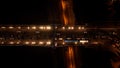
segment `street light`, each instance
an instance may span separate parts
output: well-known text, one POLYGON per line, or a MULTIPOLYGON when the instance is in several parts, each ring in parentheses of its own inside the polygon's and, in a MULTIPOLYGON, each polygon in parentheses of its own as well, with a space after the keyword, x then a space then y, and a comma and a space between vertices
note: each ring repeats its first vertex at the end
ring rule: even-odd
POLYGON ((65 27, 62 27, 63 30, 65 30, 65 27))
POLYGON ((78 29, 81 29, 81 27, 78 27, 78 29))
POLYGON ((81 27, 81 29, 86 29, 83 27, 81 27))
POLYGON ((18 28, 19 29, 21 29, 20 25, 18 28))
POLYGON ((15 27, 10 26, 9 29, 13 29, 15 27))
POLYGON ((29 44, 31 42, 27 41, 26 40, 25 44, 29 44))
POLYGON ((32 41, 31 44, 33 44, 33 45, 37 43, 34 41, 32 41))
POLYGON ((10 44, 14 44, 14 42, 12 41, 10 42, 8 43, 10 44))
POLYGON ((46 44, 49 45, 52 43, 49 41, 47 41, 46 44))
POLYGON ((36 26, 33 26, 32 29, 36 29, 36 26))
POLYGON ((44 44, 44 42, 40 41, 39 43, 40 45, 44 44))
POLYGON ((44 27, 42 26, 40 26, 39 29, 44 29, 44 27))
POLYGON ((46 26, 46 29, 49 30, 51 29, 51 26, 46 26))

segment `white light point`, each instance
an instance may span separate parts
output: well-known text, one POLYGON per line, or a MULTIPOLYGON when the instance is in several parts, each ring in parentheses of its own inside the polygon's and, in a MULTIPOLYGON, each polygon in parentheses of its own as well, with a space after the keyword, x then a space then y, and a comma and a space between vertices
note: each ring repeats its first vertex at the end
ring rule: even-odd
POLYGON ((45 43, 48 45, 50 45, 52 43, 49 41, 45 43))
POLYGON ((20 41, 17 41, 16 44, 20 44, 20 41))
POLYGON ((9 29, 13 29, 15 27, 10 26, 9 29))
POLYGON ((71 29, 71 27, 68 27, 68 29, 71 29))
POLYGON ((55 43, 55 46, 57 46, 57 43, 55 43))
POLYGON ((78 44, 78 42, 75 42, 75 44, 78 44))
POLYGON ((39 43, 40 45, 44 44, 44 42, 40 41, 39 43))
POLYGON ((37 43, 33 41, 33 42, 30 43, 33 44, 33 45, 37 43))
POLYGON ((19 29, 21 29, 20 25, 18 28, 19 29))
POLYGON ((55 29, 57 29, 57 26, 55 26, 55 29))
POLYGON ((10 42, 8 43, 10 44, 14 44, 14 42, 12 41, 10 42))
POLYGON ((81 29, 85 29, 85 27, 81 27, 81 29))
POLYGON ((25 44, 29 44, 31 42, 26 41, 25 44))
POLYGON ((30 29, 30 27, 27 27, 27 29, 30 29))
POLYGON ((44 29, 44 27, 42 26, 40 26, 39 29, 44 29))
POLYGON ((81 29, 81 27, 78 27, 78 29, 81 29))
POLYGON ((66 42, 61 43, 64 45, 65 43, 66 42))
POLYGON ((63 30, 65 30, 65 27, 62 27, 63 30))
POLYGON ((1 44, 4 44, 4 42, 1 42, 1 44))
POLYGON ((51 26, 47 26, 46 29, 49 30, 51 29, 51 26))
POLYGON ((59 38, 59 40, 63 40, 63 38, 59 38))
POLYGON ((36 26, 33 26, 32 29, 36 29, 36 26))
POLYGON ((74 27, 71 27, 71 29, 74 29, 74 27))

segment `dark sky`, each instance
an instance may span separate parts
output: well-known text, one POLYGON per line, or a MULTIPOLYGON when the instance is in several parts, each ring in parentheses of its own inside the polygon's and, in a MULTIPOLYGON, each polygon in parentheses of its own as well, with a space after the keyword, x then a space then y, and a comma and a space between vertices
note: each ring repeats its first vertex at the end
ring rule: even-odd
POLYGON ((47 22, 46 20, 48 19, 47 15, 48 17, 48 8, 49 2, 47 0, 45 1, 40 2, 30 1, 23 1, 13 2, 15 1, 11 2, 12 1, 8 2, 1 2, 1 6, 0 7, 1 11, 0 16, 0 20, 4 25, 4 23, 9 24, 18 24, 16 23, 23 24, 30 24, 42 22, 43 24, 43 22, 47 22))
MULTIPOLYGON (((1 12, 0 13, 0 20, 1 24, 35 24, 33 23, 38 24, 51 24, 53 22, 59 22, 59 16, 60 18, 59 14, 60 16, 59 6, 60 6, 58 2, 60 1, 58 0, 41 0, 43 1, 38 2, 40 1, 12 1, 8 2, 8 1, 1 2, 0 7, 1 12)), ((120 19, 120 15, 119 11, 120 11, 118 6, 120 6, 119 4, 116 4, 113 6, 112 7, 112 10, 107 10, 108 7, 111 7, 111 6, 109 6, 105 3, 108 3, 107 0, 73 0, 73 4, 76 20, 76 21, 78 24, 82 21, 85 22, 83 21, 87 22, 100 21, 112 20, 114 19, 115 21, 120 19), (113 15, 111 15, 109 14, 113 13, 113 15), (115 11, 115 13, 112 12, 115 11)))
POLYGON ((105 24, 105 22, 110 21, 119 21, 120 19, 120 3, 118 2, 114 2, 113 4, 109 4, 111 3, 110 0, 74 0, 74 10, 78 24, 82 21, 85 22, 87 22, 91 24, 91 23, 96 24, 100 23, 100 25, 105 24))

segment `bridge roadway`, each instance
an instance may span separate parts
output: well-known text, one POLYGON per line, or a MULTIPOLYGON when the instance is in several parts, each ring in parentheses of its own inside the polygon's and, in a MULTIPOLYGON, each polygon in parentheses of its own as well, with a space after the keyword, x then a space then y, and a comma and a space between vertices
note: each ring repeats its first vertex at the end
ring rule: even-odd
MULTIPOLYGON (((120 28, 116 27, 116 28, 113 27, 109 28, 111 27, 107 28, 108 27, 104 28, 92 28, 84 26, 77 25, 75 26, 64 26, 54 25, 56 26, 48 25, 0 25, 0 45, 11 45, 9 46, 15 45, 19 46, 20 45, 25 45, 36 46, 40 46, 44 45, 47 46, 56 45, 57 43, 61 43, 58 45, 63 45, 64 43, 65 39, 69 38, 69 39, 73 38, 74 35, 74 39, 76 39, 80 38, 80 39, 85 37, 86 33, 88 33, 87 35, 91 35, 93 34, 95 35, 93 36, 98 36, 94 34, 100 33, 99 32, 99 31, 103 31, 102 33, 106 32, 106 33, 110 34, 108 33, 117 34, 118 32, 118 36, 120 34, 119 30, 120 28), (90 34, 89 34, 90 31, 94 33, 90 34), (60 40, 64 40, 64 41, 60 41, 60 40)), ((77 42, 74 43, 77 44, 77 42)))

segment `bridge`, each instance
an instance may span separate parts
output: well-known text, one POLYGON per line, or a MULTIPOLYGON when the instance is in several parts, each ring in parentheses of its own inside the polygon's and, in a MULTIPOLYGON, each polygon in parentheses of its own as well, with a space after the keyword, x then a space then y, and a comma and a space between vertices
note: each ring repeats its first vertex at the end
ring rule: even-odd
POLYGON ((0 45, 3 46, 23 46, 21 45, 29 46, 57 46, 55 47, 62 46, 66 46, 71 44, 72 45, 78 46, 83 45, 83 46, 86 45, 86 46, 90 44, 104 44, 108 43, 108 40, 112 40, 114 41, 113 43, 117 42, 118 43, 120 36, 119 37, 120 31, 119 33, 120 28, 106 28, 108 27, 100 28, 94 28, 83 26, 78 25, 74 26, 69 26, 53 25, 1 25, 0 28, 0 45))

